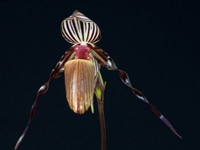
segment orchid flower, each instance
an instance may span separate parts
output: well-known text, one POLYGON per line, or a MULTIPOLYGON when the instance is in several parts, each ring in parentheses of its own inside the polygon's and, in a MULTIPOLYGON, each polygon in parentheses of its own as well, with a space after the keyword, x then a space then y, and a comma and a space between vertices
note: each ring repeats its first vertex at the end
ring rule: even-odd
POLYGON ((95 93, 97 100, 100 120, 101 130, 101 149, 104 150, 106 149, 106 133, 104 115, 104 92, 106 84, 103 80, 100 71, 101 65, 109 70, 117 71, 122 82, 131 89, 134 95, 139 99, 146 103, 159 119, 160 119, 169 127, 172 132, 180 138, 181 137, 167 119, 148 101, 144 94, 132 86, 127 73, 125 71, 118 69, 113 60, 108 54, 101 49, 97 47, 94 43, 98 42, 101 38, 101 33, 99 28, 97 24, 81 13, 76 10, 72 15, 62 21, 61 26, 61 32, 64 39, 73 45, 65 53, 61 58, 52 71, 49 78, 47 82, 42 85, 38 91, 30 112, 30 115, 27 126, 15 145, 15 150, 16 150, 24 137, 31 122, 35 114, 36 110, 36 106, 39 96, 47 92, 49 85, 50 81, 59 77, 62 72, 64 72, 66 95, 69 106, 75 113, 79 114, 83 114, 91 107, 93 113, 93 96, 95 93))

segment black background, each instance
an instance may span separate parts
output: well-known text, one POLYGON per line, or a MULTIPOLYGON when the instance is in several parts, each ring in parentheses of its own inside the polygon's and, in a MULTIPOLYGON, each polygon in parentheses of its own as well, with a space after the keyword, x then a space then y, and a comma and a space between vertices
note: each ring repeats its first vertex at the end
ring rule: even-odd
MULTIPOLYGON (((0 110, 0 149, 5 150, 13 149, 16 142, 27 124, 30 109, 37 91, 42 84, 48 80, 50 72, 62 55, 71 45, 63 39, 60 33, 60 24, 63 19, 69 16, 77 9, 98 24, 102 33, 102 40, 96 44, 107 52, 114 60, 119 68, 127 71, 134 87, 142 91, 154 106, 164 114, 182 136, 182 141, 177 137, 153 114, 146 104, 137 99, 128 88, 119 79, 117 72, 101 69, 102 75, 107 84, 105 95, 105 115, 107 130, 107 150, 124 150, 128 149, 139 150, 179 150, 198 149, 200 139, 198 130, 200 125, 199 98, 199 71, 200 67, 199 54, 199 3, 185 0, 175 1, 164 0, 148 1, 141 0, 135 1, 127 1, 123 0, 117 1, 94 0, 88 1, 51 0, 31 1, 9 0, 0 2, 1 69, 0 110)), ((96 99, 94 107, 96 112, 92 114, 90 110, 83 115, 74 114, 68 106, 65 95, 63 74, 59 79, 51 82, 49 90, 45 95, 41 96, 38 102, 36 115, 23 141, 18 150, 78 150, 83 149, 100 150, 100 130, 96 99)))

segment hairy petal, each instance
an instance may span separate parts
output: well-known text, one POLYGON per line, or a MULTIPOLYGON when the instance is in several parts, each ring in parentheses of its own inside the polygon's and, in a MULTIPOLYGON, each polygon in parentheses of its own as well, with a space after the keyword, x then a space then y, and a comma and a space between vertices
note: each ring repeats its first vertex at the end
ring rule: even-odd
POLYGON ((122 82, 130 88, 135 95, 137 97, 141 100, 149 105, 151 109, 155 114, 157 116, 171 129, 174 134, 175 134, 180 138, 182 138, 176 131, 169 121, 149 102, 143 93, 138 90, 132 86, 132 85, 129 78, 127 73, 124 71, 117 68, 114 62, 110 56, 102 50, 97 48, 98 47, 93 47, 92 53, 94 57, 98 60, 100 64, 110 70, 116 70, 118 73, 122 82))
POLYGON ((64 54, 56 65, 54 69, 53 69, 51 73, 48 81, 41 86, 36 95, 36 97, 33 104, 31 109, 29 118, 28 123, 25 129, 20 137, 17 142, 15 146, 15 150, 16 150, 23 139, 32 120, 35 114, 36 110, 36 106, 38 99, 40 96, 41 95, 47 92, 49 85, 50 81, 59 77, 62 71, 63 73, 64 69, 64 66, 65 62, 69 60, 75 56, 72 55, 74 55, 73 53, 74 51, 72 47, 69 51, 64 54))

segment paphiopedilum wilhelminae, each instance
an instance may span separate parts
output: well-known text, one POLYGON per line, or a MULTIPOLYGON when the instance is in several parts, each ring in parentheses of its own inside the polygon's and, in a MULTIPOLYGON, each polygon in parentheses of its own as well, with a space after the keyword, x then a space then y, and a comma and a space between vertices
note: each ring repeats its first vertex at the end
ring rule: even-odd
POLYGON ((98 42, 101 38, 101 33, 99 28, 97 24, 76 10, 71 16, 62 21, 61 26, 61 33, 65 40, 73 44, 70 48, 61 58, 54 68, 51 73, 48 81, 42 85, 38 91, 34 102, 31 109, 28 123, 23 133, 20 137, 16 144, 15 149, 17 149, 22 140, 25 135, 30 123, 35 115, 36 106, 39 96, 47 92, 49 85, 50 81, 59 77, 62 72, 64 72, 65 81, 66 95, 69 106, 75 113, 79 114, 83 114, 91 107, 93 113, 93 96, 95 93, 97 100, 100 120, 101 130, 101 149, 104 150, 106 149, 106 135, 103 104, 104 100, 104 92, 106 84, 103 80, 100 71, 100 67, 103 66, 109 70, 113 70, 118 72, 120 78, 124 84, 130 88, 137 98, 148 104, 152 111, 180 138, 181 137, 176 131, 170 123, 147 99, 142 92, 133 87, 126 72, 117 68, 114 62, 110 56, 105 52, 101 49, 97 47, 94 43, 98 42))

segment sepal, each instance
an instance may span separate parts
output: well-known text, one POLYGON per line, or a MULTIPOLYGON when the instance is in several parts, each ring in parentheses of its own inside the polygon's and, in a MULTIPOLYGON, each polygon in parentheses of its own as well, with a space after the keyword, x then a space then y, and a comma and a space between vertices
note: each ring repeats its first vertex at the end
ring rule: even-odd
POLYGON ((69 43, 76 44, 80 43, 83 44, 90 43, 94 43, 98 42, 101 38, 101 32, 97 24, 91 20, 83 14, 76 10, 72 15, 62 21, 61 26, 61 33, 65 40, 69 42, 69 43))

